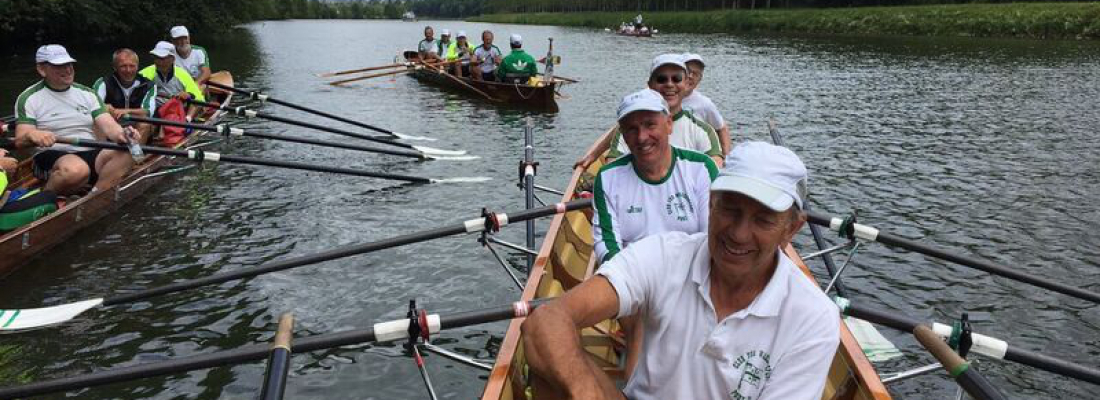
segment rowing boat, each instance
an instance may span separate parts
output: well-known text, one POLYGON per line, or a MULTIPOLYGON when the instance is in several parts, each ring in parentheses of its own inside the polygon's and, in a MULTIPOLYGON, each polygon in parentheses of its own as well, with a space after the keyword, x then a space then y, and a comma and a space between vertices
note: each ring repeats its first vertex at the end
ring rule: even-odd
POLYGON ((537 85, 496 82, 490 82, 463 77, 458 77, 421 64, 418 53, 414 51, 406 51, 403 55, 408 63, 409 75, 420 81, 446 88, 464 92, 497 104, 554 111, 558 109, 556 101, 556 90, 566 81, 555 78, 551 81, 546 81, 546 76, 542 74, 537 76, 543 80, 537 85))
MULTIPOLYGON (((55 212, 32 223, 0 236, 0 279, 12 273, 38 255, 63 242, 80 230, 94 223, 143 193, 160 180, 164 174, 157 174, 170 163, 170 157, 148 156, 113 188, 94 192, 67 203, 55 212)), ((37 188, 41 183, 31 173, 30 159, 21 163, 12 188, 37 188)), ((227 104, 233 93, 210 87, 208 92, 220 103, 227 104)), ((227 85, 233 85, 233 77, 228 71, 222 71, 212 75, 210 80, 227 85)), ((195 144, 206 132, 196 132, 175 147, 182 148, 195 144)), ((206 124, 214 124, 225 114, 222 110, 207 117, 206 124)))
MULTIPOLYGON (((591 215, 578 211, 555 215, 550 225, 522 295, 523 301, 558 296, 593 275, 596 266, 591 231, 591 215)), ((891 398, 880 378, 858 343, 845 324, 840 324, 841 341, 831 367, 822 399, 887 400, 891 398)), ((516 400, 539 397, 539 391, 527 368, 522 345, 521 318, 510 323, 481 400, 516 400)), ((580 331, 582 343, 594 361, 613 379, 625 380, 619 361, 624 342, 614 333, 618 330, 617 322, 610 320, 580 331)), ((602 164, 603 157, 590 157, 598 161, 588 167, 575 169, 562 201, 573 200, 584 176, 595 176, 602 164)), ((814 278, 792 246, 787 246, 784 251, 804 271, 810 280, 814 278)), ((596 150, 594 144, 588 154, 596 150)))

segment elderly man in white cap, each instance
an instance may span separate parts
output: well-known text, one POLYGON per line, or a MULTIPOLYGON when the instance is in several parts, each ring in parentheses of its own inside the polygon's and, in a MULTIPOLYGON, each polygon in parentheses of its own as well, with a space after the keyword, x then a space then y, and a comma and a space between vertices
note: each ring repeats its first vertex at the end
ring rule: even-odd
POLYGON ((705 65, 701 56, 693 53, 684 53, 683 58, 688 71, 686 93, 682 102, 682 107, 691 111, 714 128, 718 134, 724 154, 728 154, 731 144, 730 129, 714 102, 708 97, 700 93, 697 89, 703 77, 705 65))
POLYGON ((451 55, 450 53, 453 46, 453 42, 451 39, 451 32, 447 29, 443 29, 441 32, 441 37, 438 43, 437 53, 439 57, 445 61, 449 61, 451 55))
POLYGON ((511 53, 503 59, 496 71, 498 79, 503 82, 524 84, 532 77, 538 74, 536 60, 522 49, 522 37, 518 34, 512 34, 510 38, 511 53))
POLYGON ((114 186, 131 169, 133 161, 127 152, 92 149, 56 143, 58 138, 90 140, 108 140, 120 143, 127 143, 138 134, 131 129, 124 129, 110 115, 102 102, 92 89, 74 82, 75 61, 61 45, 47 45, 39 48, 36 54, 36 70, 43 79, 22 92, 17 99, 15 108, 16 124, 14 138, 18 146, 38 146, 38 151, 33 157, 34 174, 37 178, 46 182, 43 190, 62 195, 80 194, 88 184, 100 190, 114 186))
POLYGON ((205 101, 204 95, 198 85, 187 71, 175 63, 174 47, 170 42, 160 41, 150 52, 154 57, 154 64, 146 67, 138 73, 153 82, 158 94, 156 101, 157 108, 163 106, 171 97, 176 97, 182 100, 193 99, 205 101))
MULTIPOLYGON (((700 119, 692 112, 682 107, 682 100, 686 90, 687 69, 680 54, 661 54, 653 60, 647 82, 649 88, 658 92, 668 104, 673 120, 673 128, 670 140, 673 146, 683 149, 696 151, 711 157, 720 168, 723 164, 724 157, 718 135, 710 125, 700 119)), ((598 145, 597 151, 590 153, 594 156, 606 150, 606 157, 609 162, 631 151, 622 139, 618 130, 598 145)), ((595 159, 583 158, 576 164, 586 167, 595 159)))
POLYGON ((782 252, 806 220, 802 211, 806 187, 806 168, 790 150, 761 142, 742 143, 731 151, 729 162, 712 184, 708 232, 690 235, 678 231, 649 237, 631 246, 600 268, 598 275, 534 311, 523 324, 525 353, 534 377, 548 381, 546 389, 574 399, 703 399, 812 400, 821 398, 826 378, 839 342, 839 317, 837 308, 782 252), (577 330, 606 319, 633 315, 644 320, 645 336, 641 358, 622 393, 583 350, 577 330))
POLYGON ((175 58, 175 64, 181 67, 188 72, 198 85, 204 85, 211 75, 210 60, 208 53, 203 47, 191 44, 189 32, 185 26, 175 26, 170 29, 171 42, 174 47, 173 51, 175 58))

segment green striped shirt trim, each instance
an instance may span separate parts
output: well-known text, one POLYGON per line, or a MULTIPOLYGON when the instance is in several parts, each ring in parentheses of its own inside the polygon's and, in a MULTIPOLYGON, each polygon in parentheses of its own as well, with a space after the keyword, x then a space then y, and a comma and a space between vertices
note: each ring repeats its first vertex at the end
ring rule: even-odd
POLYGON ((17 98, 15 112, 17 124, 30 124, 32 125, 37 124, 37 120, 27 115, 26 108, 26 103, 31 96, 46 87, 44 80, 42 80, 24 90, 17 98))
POLYGON ((704 130, 707 134, 708 139, 710 143, 710 149, 705 154, 709 156, 713 156, 722 157, 723 155, 721 148, 720 141, 716 132, 708 123, 698 118, 690 110, 682 109, 680 113, 676 114, 673 118, 673 122, 682 117, 687 117, 698 126, 704 130))
POLYGON ((597 174, 595 182, 594 200, 600 222, 601 236, 607 251, 601 262, 605 262, 610 259, 621 250, 614 232, 612 224, 612 218, 607 208, 606 196, 602 184, 602 176, 604 171, 616 168, 630 165, 634 159, 633 155, 628 155, 603 166, 597 174))
MULTIPOLYGON (((13 310, 13 312, 11 316, 0 328, 5 328, 11 325, 15 320, 18 316, 20 314, 21 310, 13 310)), ((8 311, 4 310, 0 310, 0 320, 3 320, 3 316, 8 311)))
POLYGON ((211 68, 210 63, 210 59, 209 54, 203 46, 192 45, 192 51, 200 51, 203 55, 204 63, 199 65, 203 67, 211 68))

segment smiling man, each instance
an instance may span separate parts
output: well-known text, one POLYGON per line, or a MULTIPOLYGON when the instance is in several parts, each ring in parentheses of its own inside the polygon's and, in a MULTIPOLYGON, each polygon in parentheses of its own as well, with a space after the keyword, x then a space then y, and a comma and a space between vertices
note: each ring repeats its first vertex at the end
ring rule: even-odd
POLYGON ((100 190, 114 186, 134 164, 128 152, 85 148, 56 143, 57 138, 92 140, 109 140, 120 143, 128 143, 131 137, 136 138, 137 133, 131 129, 123 129, 107 111, 105 106, 92 89, 74 82, 76 60, 70 57, 66 49, 59 45, 47 45, 39 48, 36 54, 36 68, 42 80, 23 91, 17 99, 15 109, 16 120, 15 141, 21 146, 37 146, 39 151, 33 156, 34 175, 45 182, 44 191, 65 195, 80 194, 88 184, 100 190))
MULTIPOLYGON (((668 105, 673 121, 670 143, 676 147, 700 152, 712 158, 717 166, 722 167, 724 158, 719 138, 715 130, 708 124, 694 115, 691 111, 682 108, 683 97, 687 92, 687 69, 680 54, 663 54, 656 57, 651 64, 650 73, 647 83, 649 88, 659 93, 668 105)), ((620 132, 616 131, 606 140, 600 142, 596 151, 589 153, 593 156, 607 150, 606 157, 609 162, 631 151, 622 139, 620 132)), ((587 167, 595 159, 581 158, 575 165, 587 167)))
POLYGON ((839 343, 839 319, 837 307, 781 252, 806 220, 802 211, 806 188, 806 168, 790 150, 760 142, 749 142, 732 149, 727 165, 711 186, 709 225, 706 233, 673 232, 649 237, 630 246, 601 267, 597 276, 569 291, 563 297, 536 309, 523 325, 525 353, 535 377, 549 382, 545 390, 557 390, 561 393, 539 393, 577 399, 707 399, 808 400, 821 398, 829 368, 839 343), (644 321, 645 337, 640 360, 622 392, 583 350, 577 330, 609 318, 633 316, 644 321))

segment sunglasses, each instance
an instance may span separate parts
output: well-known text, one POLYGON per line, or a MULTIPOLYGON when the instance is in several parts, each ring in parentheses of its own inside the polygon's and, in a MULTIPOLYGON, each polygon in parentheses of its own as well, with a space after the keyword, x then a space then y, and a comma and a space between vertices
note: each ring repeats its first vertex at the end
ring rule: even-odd
POLYGON ((684 79, 683 73, 673 74, 669 75, 665 74, 652 76, 654 81, 659 84, 666 84, 670 80, 675 84, 681 83, 684 79))

